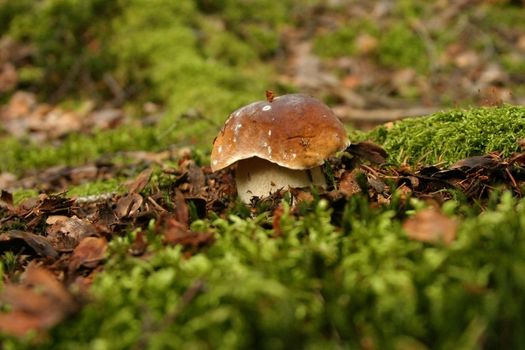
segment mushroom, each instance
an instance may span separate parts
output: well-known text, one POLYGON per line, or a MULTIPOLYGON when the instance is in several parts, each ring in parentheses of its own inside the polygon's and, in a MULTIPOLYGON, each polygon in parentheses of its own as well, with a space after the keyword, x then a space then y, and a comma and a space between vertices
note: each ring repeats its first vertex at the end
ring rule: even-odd
POLYGON ((343 124, 327 106, 318 100, 303 94, 292 94, 275 97, 270 93, 265 101, 254 102, 235 111, 231 114, 214 142, 211 157, 211 170, 217 171, 237 163, 236 178, 237 191, 242 201, 248 203, 252 196, 263 197, 283 188, 293 187, 326 186, 326 179, 320 167, 328 157, 345 148, 349 143, 343 124))

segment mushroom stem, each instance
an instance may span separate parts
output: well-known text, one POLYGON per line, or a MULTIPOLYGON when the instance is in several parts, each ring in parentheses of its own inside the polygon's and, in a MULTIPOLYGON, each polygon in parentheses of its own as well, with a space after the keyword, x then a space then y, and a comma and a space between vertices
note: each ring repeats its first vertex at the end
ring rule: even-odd
POLYGON ((238 194, 243 202, 248 203, 253 196, 264 197, 281 189, 295 188, 315 186, 326 187, 326 180, 320 166, 304 170, 289 169, 278 165, 272 162, 256 157, 250 158, 238 161, 236 173, 236 183, 238 194))

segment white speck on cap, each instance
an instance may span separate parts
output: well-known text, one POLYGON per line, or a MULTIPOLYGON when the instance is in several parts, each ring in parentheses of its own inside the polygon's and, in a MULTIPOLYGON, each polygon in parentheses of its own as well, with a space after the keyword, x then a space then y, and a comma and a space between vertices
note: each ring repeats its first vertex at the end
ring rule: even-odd
POLYGON ((268 136, 271 136, 272 132, 272 130, 268 130, 268 136))
POLYGON ((268 154, 271 154, 272 153, 272 149, 269 145, 267 148, 268 154))
POLYGON ((297 154, 295 153, 292 154, 292 159, 295 159, 297 156, 297 154))
POLYGON ((218 161, 216 159, 215 161, 214 159, 213 164, 216 165, 218 161))
POLYGON ((220 153, 222 153, 222 146, 219 146, 218 151, 220 153))
POLYGON ((273 108, 269 105, 267 105, 263 107, 262 110, 264 111, 268 111, 272 109, 273 108))

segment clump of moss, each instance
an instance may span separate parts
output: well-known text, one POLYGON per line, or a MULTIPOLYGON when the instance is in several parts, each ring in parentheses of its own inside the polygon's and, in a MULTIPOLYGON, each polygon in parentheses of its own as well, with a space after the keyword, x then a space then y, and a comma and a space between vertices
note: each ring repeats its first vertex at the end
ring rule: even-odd
POLYGON ((494 151, 501 152, 505 157, 519 150, 518 140, 525 138, 525 108, 520 106, 503 106, 497 107, 475 108, 442 112, 426 117, 407 119, 397 122, 390 126, 382 126, 363 136, 374 140, 383 146, 390 154, 390 160, 395 163, 407 162, 412 163, 433 164, 441 162, 449 164, 466 157, 486 154, 494 151))
MULTIPOLYGON (((278 238, 272 230, 265 228, 269 219, 263 214, 253 219, 230 218, 193 222, 194 230, 214 230, 216 241, 211 247, 189 257, 184 255, 180 247, 162 248, 157 234, 150 229, 146 234, 151 255, 146 259, 131 258, 126 253, 135 233, 112 241, 110 259, 104 272, 98 275, 92 289, 94 299, 75 318, 57 327, 40 347, 44 349, 95 348, 126 349, 132 347, 157 348, 327 348, 340 347, 359 348, 365 341, 379 348, 405 348, 409 345, 442 348, 475 348, 482 341, 487 348, 502 346, 512 349, 525 341, 525 298, 524 294, 525 244, 525 202, 516 200, 508 193, 492 201, 484 214, 465 215, 459 228, 457 240, 450 246, 432 245, 409 240, 401 227, 399 208, 394 205, 371 209, 367 200, 356 196, 350 199, 343 214, 344 230, 331 225, 331 210, 323 200, 313 204, 298 217, 290 214, 287 205, 280 221, 282 233, 278 238)), ((449 215, 471 212, 454 204, 444 209, 449 215)), ((424 205, 413 200, 407 209, 411 211, 424 205)), ((6 338, 6 344, 19 348, 25 347, 6 338)))

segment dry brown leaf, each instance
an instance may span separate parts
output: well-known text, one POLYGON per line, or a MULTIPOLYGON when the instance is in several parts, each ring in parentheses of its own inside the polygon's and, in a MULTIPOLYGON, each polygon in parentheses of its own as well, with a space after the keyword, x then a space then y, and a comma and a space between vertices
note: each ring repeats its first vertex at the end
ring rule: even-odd
POLYGON ((354 170, 350 171, 347 171, 343 174, 339 183, 339 191, 346 196, 349 197, 358 193, 362 192, 362 190, 358 183, 357 178, 358 170, 354 170))
POLYGON ((11 311, 0 315, 0 331, 16 336, 22 336, 26 334, 30 331, 43 331, 55 325, 77 309, 77 305, 71 295, 60 282, 56 280, 52 273, 45 269, 30 263, 25 273, 21 285, 7 284, 0 295, 0 299, 11 306, 11 311))
POLYGON ((187 205, 185 201, 184 195, 178 190, 177 189, 175 196, 175 212, 177 221, 180 223, 187 229, 189 224, 189 210, 187 205))
POLYGON ((18 252, 23 250, 25 254, 30 254, 33 250, 38 256, 47 257, 55 259, 57 258, 59 254, 45 237, 29 232, 17 230, 11 230, 0 234, 0 251, 11 251, 18 252))
POLYGON ((455 240, 457 229, 457 221, 446 216, 436 209, 434 208, 428 208, 417 213, 412 217, 406 220, 403 224, 403 228, 411 239, 425 242, 450 244, 455 240))
POLYGON ((150 178, 153 170, 149 168, 142 171, 129 186, 128 188, 130 193, 140 193, 145 187, 149 181, 150 178))
POLYGON ((139 193, 132 192, 118 200, 116 210, 115 208, 115 213, 119 219, 127 217, 133 217, 137 212, 140 208, 143 202, 143 198, 139 193))
POLYGON ((137 256, 143 255, 147 248, 147 242, 143 231, 139 231, 129 249, 129 251, 132 255, 137 256))
POLYGON ((188 167, 188 177, 190 185, 191 185, 190 190, 190 194, 195 196, 200 194, 201 191, 205 184, 205 177, 201 167, 198 166, 192 163, 190 163, 188 167))
POLYGON ((159 230, 164 236, 164 240, 166 243, 174 245, 179 244, 186 246, 196 247, 208 244, 213 241, 213 233, 206 233, 194 232, 189 230, 187 224, 181 223, 174 215, 164 215, 159 221, 159 230))
POLYGON ((69 251, 75 248, 81 240, 87 237, 98 234, 95 226, 88 221, 80 219, 76 216, 70 217, 56 215, 56 216, 49 216, 45 223, 52 225, 47 230, 48 237, 49 242, 59 251, 69 251))
POLYGON ((369 161, 373 163, 380 164, 385 163, 388 156, 388 153, 380 146, 372 142, 368 141, 358 142, 360 143, 351 144, 346 150, 353 155, 358 157, 369 161))
POLYGON ((272 225, 275 236, 282 236, 281 219, 281 218, 284 213, 284 209, 282 205, 280 205, 274 210, 273 214, 272 225))
POLYGON ((18 82, 18 75, 14 65, 8 62, 0 66, 0 93, 6 92, 14 88, 18 82))
POLYGON ((0 192, 0 208, 5 208, 9 211, 11 212, 14 210, 13 203, 13 197, 12 193, 9 192, 2 189, 0 192))
POLYGON ((102 238, 94 237, 88 237, 83 239, 79 244, 74 250, 70 260, 68 270, 72 272, 82 267, 93 268, 97 266, 105 257, 107 249, 107 243, 106 239, 102 238))

